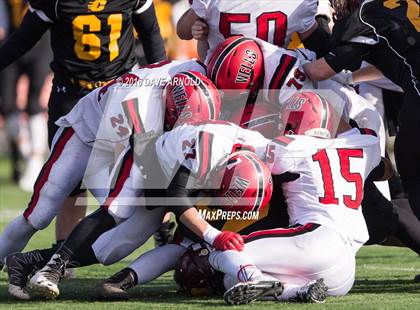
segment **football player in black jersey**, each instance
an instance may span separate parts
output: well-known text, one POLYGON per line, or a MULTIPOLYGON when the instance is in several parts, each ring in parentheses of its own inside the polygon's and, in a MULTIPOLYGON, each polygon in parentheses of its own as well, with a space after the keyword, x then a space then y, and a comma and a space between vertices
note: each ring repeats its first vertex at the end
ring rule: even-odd
POLYGON ((399 115, 399 131, 396 136, 395 151, 397 167, 402 179, 404 189, 407 193, 411 207, 419 220, 420 218, 420 91, 420 29, 419 2, 415 0, 400 1, 396 0, 368 0, 364 1, 354 0, 331 0, 336 19, 331 41, 332 49, 325 57, 304 66, 305 70, 311 80, 323 80, 329 78, 344 69, 353 70, 359 67, 362 59, 377 67, 383 75, 404 89, 404 103, 399 115))
MULTIPOLYGON (((48 29, 51 34, 51 45, 54 56, 51 66, 54 73, 53 84, 48 106, 49 119, 48 123, 50 144, 57 129, 55 122, 58 118, 68 113, 78 100, 92 90, 103 85, 133 68, 136 64, 136 57, 134 53, 134 42, 133 25, 138 33, 143 45, 148 62, 153 63, 166 58, 163 42, 160 33, 152 0, 30 0, 29 10, 24 17, 20 27, 0 48, 0 71, 31 49, 48 29)), ((85 208, 73 208, 75 197, 70 197, 57 220, 57 240, 64 239, 78 221, 85 213, 85 208)))

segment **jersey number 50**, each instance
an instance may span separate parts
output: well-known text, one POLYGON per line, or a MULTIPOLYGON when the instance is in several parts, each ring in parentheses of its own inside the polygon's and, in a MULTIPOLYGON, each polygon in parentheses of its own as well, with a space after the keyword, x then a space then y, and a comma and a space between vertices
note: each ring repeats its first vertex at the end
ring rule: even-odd
MULTIPOLYGON (((73 27, 73 35, 76 42, 74 48, 74 50, 79 59, 91 61, 98 59, 101 54, 101 41, 100 37, 92 32, 100 32, 102 27, 100 19, 94 15, 80 15, 75 17, 72 23, 73 27), (89 33, 84 32, 84 28, 88 28, 89 33)), ((108 47, 109 51, 109 60, 112 61, 119 55, 119 48, 117 40, 120 38, 122 26, 122 14, 110 14, 107 19, 107 23, 110 27, 109 39, 109 43, 108 47)))
MULTIPOLYGON (((268 33, 269 35, 269 26, 270 22, 274 22, 274 34, 272 43, 280 47, 284 45, 286 35, 287 25, 287 15, 279 11, 273 12, 265 12, 259 15, 252 23, 256 23, 257 29, 256 37, 269 43, 268 33)), ((227 38, 235 34, 231 34, 231 23, 251 23, 251 13, 227 13, 221 12, 220 14, 219 31, 227 38)))

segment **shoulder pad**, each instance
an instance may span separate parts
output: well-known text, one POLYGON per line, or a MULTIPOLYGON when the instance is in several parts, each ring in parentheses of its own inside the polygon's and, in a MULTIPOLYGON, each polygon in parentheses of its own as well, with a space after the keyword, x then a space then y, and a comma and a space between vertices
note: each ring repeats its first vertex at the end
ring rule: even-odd
POLYGON ((361 134, 364 135, 371 135, 377 137, 377 135, 375 131, 367 128, 358 128, 361 134))

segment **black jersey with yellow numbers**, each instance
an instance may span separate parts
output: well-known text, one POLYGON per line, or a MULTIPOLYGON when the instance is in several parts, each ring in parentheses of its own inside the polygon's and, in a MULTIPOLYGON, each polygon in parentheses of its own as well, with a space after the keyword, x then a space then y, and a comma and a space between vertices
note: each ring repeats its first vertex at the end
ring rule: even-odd
POLYGON ((44 21, 50 23, 51 39, 51 44, 54 54, 54 58, 51 67, 55 74, 82 80, 93 81, 103 81, 112 79, 124 73, 133 67, 136 62, 134 51, 134 38, 132 20, 132 15, 141 13, 151 5, 152 0, 30 0, 30 10, 35 13, 44 21))
POLYGON ((332 34, 332 51, 324 57, 328 64, 337 72, 343 69, 354 69, 364 60, 376 66, 391 80, 402 87, 405 92, 414 92, 420 96, 420 8, 418 0, 365 0, 360 8, 348 17, 337 21, 332 34))

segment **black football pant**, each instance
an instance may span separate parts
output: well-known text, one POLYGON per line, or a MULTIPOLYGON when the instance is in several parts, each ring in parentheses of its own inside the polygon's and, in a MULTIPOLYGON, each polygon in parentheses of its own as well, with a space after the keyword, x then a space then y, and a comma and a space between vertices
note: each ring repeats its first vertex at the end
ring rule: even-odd
POLYGON ((420 220, 420 96, 416 94, 411 94, 407 93, 404 98, 404 103, 399 113, 399 117, 398 121, 399 129, 397 133, 395 144, 395 155, 398 172, 400 173, 401 178, 404 189, 408 196, 411 208, 418 219, 420 220))
POLYGON ((400 199, 391 201, 387 200, 377 188, 372 181, 368 179, 365 183, 364 190, 364 196, 362 204, 362 209, 366 222, 369 234, 369 239, 366 243, 367 245, 378 244, 384 241, 389 237, 394 236, 398 238, 405 246, 420 254, 420 224, 416 217, 413 215, 406 199, 400 199))
POLYGON ((53 83, 48 104, 48 139, 50 147, 55 134, 59 127, 55 123, 59 118, 69 113, 81 98, 89 93, 89 90, 84 89, 72 83, 69 79, 55 75, 53 81, 53 83))

